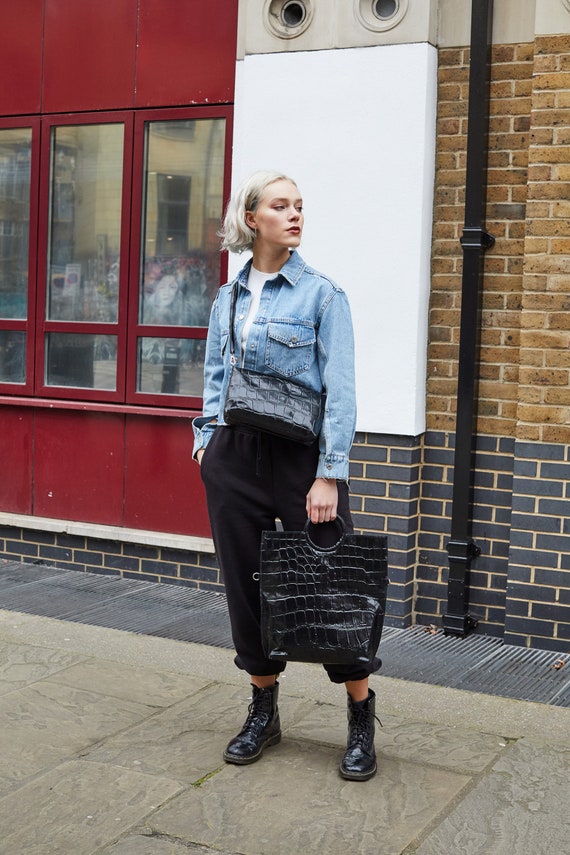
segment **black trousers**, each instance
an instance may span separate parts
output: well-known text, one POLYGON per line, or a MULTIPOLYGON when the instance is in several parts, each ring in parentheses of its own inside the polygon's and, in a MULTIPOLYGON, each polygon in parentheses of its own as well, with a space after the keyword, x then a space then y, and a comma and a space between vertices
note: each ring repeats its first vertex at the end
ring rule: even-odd
MULTIPOLYGON (((237 666, 251 675, 268 676, 282 671, 286 664, 266 659, 262 648, 260 627, 259 558, 262 531, 276 529, 276 518, 280 519, 285 530, 301 530, 307 521, 306 496, 314 480, 318 459, 318 444, 306 446, 252 429, 220 426, 215 431, 202 457, 201 472, 206 491, 209 515, 216 551, 225 584, 237 666)), ((324 665, 330 680, 335 683, 366 678, 372 670, 359 664, 355 666, 324 665)), ((338 524, 324 522, 310 535, 323 546, 335 544, 339 536, 338 524)), ((339 501, 337 510, 345 522, 348 532, 353 530, 349 506, 348 485, 338 481, 339 501)))

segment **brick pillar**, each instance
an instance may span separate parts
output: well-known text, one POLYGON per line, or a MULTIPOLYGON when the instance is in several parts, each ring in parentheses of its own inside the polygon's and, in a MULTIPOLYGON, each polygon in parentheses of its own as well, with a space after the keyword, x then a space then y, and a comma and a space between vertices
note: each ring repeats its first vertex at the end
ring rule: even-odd
POLYGON ((550 639, 548 647, 566 650, 570 641, 570 547, 570 454, 570 78, 570 35, 536 37, 531 102, 531 133, 529 154, 520 345, 519 398, 517 409, 512 524, 505 640, 540 647, 542 638, 550 639))

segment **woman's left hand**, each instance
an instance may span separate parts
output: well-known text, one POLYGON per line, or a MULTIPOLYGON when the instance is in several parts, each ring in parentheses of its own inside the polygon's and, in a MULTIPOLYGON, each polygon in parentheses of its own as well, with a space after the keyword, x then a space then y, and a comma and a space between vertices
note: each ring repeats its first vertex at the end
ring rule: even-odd
POLYGON ((308 517, 313 524, 332 521, 336 518, 338 499, 338 490, 336 480, 332 479, 317 478, 314 482, 307 496, 306 507, 308 517))

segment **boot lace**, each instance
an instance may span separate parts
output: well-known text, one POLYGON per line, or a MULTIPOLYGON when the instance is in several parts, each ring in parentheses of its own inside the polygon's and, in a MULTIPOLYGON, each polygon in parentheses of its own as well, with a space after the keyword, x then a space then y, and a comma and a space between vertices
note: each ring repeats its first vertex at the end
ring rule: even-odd
POLYGON ((352 710, 350 734, 352 746, 357 744, 361 746, 367 742, 370 736, 371 724, 371 719, 375 719, 382 728, 383 726, 381 721, 376 715, 365 709, 357 709, 352 710))
POLYGON ((248 714, 245 722, 242 728, 240 735, 250 733, 256 737, 267 725, 270 719, 270 714, 267 710, 263 708, 263 702, 261 698, 254 698, 250 703, 248 707, 248 714))

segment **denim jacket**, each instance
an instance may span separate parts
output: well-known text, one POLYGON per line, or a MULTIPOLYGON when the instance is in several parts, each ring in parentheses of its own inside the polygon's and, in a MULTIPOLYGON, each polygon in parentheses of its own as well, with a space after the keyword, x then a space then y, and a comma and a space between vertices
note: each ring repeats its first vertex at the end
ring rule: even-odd
MULTIPOLYGON (((354 436, 356 416, 353 331, 349 305, 345 293, 332 281, 308 266, 294 250, 277 277, 266 282, 263 288, 258 313, 251 326, 244 351, 240 355, 239 363, 242 367, 291 379, 316 391, 326 390, 326 404, 319 442, 320 456, 315 477, 348 480, 349 455, 354 436)), ((224 402, 230 374, 229 317, 233 283, 238 282, 235 331, 236 349, 241 341, 241 331, 246 318, 251 295, 247 287, 251 259, 233 281, 221 287, 212 307, 205 356, 203 416, 193 420, 195 439, 193 454, 206 446, 217 425, 223 425, 224 402)))

